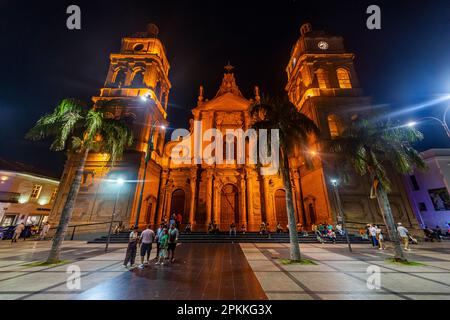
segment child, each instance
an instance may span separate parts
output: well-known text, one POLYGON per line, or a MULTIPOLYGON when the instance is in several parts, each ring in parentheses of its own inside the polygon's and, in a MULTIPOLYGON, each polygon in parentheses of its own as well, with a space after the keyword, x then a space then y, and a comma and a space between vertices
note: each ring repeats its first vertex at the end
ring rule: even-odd
POLYGON ((168 246, 168 242, 169 238, 168 231, 169 230, 165 229, 163 230, 163 234, 160 240, 160 247, 159 258, 156 264, 159 265, 159 264, 164 265, 164 262, 167 256, 168 246))
POLYGON ((378 241, 378 244, 379 250, 383 250, 385 249, 384 240, 383 236, 382 231, 379 227, 377 227, 376 232, 376 237, 378 241))

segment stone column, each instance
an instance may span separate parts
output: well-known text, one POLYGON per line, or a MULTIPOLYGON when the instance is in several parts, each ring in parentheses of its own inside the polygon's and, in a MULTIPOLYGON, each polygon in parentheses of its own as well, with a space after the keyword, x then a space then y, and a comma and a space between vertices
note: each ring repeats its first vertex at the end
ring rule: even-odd
POLYGON ((266 218, 267 222, 269 223, 269 227, 270 229, 274 228, 275 220, 274 213, 274 209, 271 203, 271 198, 272 194, 270 190, 269 182, 270 178, 267 176, 262 176, 264 189, 264 196, 263 194, 264 199, 266 218))
POLYGON ((253 202, 254 202, 253 193, 253 188, 258 188, 259 190, 259 185, 255 184, 256 178, 257 178, 257 174, 254 169, 247 169, 246 172, 246 182, 247 204, 248 202, 247 211, 247 225, 247 230, 252 230, 252 228, 256 228, 255 216, 255 212, 253 202))
POLYGON ((191 172, 190 181, 190 189, 191 193, 190 204, 189 217, 189 221, 192 225, 193 226, 194 225, 195 215, 195 207, 196 189, 197 175, 196 170, 192 170, 191 172))
POLYGON ((213 177, 212 170, 208 169, 206 174, 207 176, 207 181, 206 200, 206 222, 207 226, 211 221, 212 216, 212 204, 213 206, 212 199, 212 189, 213 177))
POLYGON ((169 175, 168 171, 163 171, 161 178, 162 179, 161 184, 160 197, 158 207, 158 212, 157 212, 155 224, 158 225, 161 221, 164 215, 165 209, 165 204, 167 195, 166 188, 167 183, 169 175))
POLYGON ((247 214, 246 195, 246 191, 247 187, 246 182, 246 177, 245 173, 240 175, 240 190, 241 188, 240 197, 240 208, 239 215, 240 221, 235 223, 240 227, 243 224, 247 225, 247 214))

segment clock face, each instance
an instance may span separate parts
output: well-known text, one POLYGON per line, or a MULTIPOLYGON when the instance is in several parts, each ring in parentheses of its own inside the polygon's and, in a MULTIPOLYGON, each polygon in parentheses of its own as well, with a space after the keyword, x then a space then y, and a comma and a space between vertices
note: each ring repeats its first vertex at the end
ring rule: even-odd
POLYGON ((325 41, 322 41, 318 42, 318 48, 322 50, 327 50, 329 48, 329 44, 325 41))

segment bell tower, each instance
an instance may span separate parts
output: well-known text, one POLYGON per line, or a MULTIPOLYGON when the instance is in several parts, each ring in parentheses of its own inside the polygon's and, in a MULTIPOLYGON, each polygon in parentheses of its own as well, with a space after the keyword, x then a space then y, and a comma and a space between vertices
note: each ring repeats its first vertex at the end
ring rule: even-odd
MULTIPOLYGON (((300 36, 293 47, 286 70, 288 82, 285 88, 292 103, 303 113, 312 119, 320 129, 322 137, 326 139, 337 138, 352 120, 362 117, 369 119, 385 110, 371 108, 371 98, 364 95, 359 83, 354 64, 355 55, 345 50, 343 37, 330 35, 323 31, 313 30, 311 24, 307 23, 300 27, 300 36)), ((315 224, 326 221, 335 223, 337 219, 336 212, 336 203, 330 182, 331 178, 336 176, 336 170, 340 164, 335 162, 333 157, 325 152, 321 152, 321 146, 315 141, 311 140, 307 151, 312 159, 312 165, 306 167, 304 163, 300 169, 306 217, 310 217, 309 226, 313 221, 312 216, 316 216, 315 224)), ((342 182, 339 189, 348 227, 357 229, 369 222, 373 223, 382 224, 383 220, 375 203, 369 199, 370 187, 365 177, 353 176, 349 176, 349 182, 342 182)), ((394 177, 393 182, 397 183, 396 189, 390 194, 391 204, 395 209, 396 220, 410 222, 411 210, 398 177, 394 177)))
MULTIPOLYGON (((120 52, 110 54, 110 65, 104 86, 100 91, 100 95, 93 98, 95 105, 105 111, 106 116, 115 117, 126 117, 132 123, 135 136, 135 149, 145 153, 153 122, 162 125, 166 122, 167 114, 168 97, 171 86, 168 76, 170 67, 163 44, 158 38, 158 26, 149 23, 145 32, 136 33, 130 37, 123 37, 120 52)), ((162 151, 162 144, 154 146, 160 147, 160 154, 162 151)))
MULTIPOLYGON (((96 232, 104 229, 113 211, 115 223, 121 222, 125 228, 135 224, 138 207, 140 212, 138 224, 141 227, 149 223, 156 213, 162 172, 162 160, 167 113, 168 97, 171 86, 168 76, 170 67, 163 44, 158 38, 158 27, 149 23, 147 30, 122 39, 120 51, 109 56, 110 63, 104 85, 100 90, 100 94, 92 98, 94 108, 103 111, 104 118, 121 119, 132 129, 134 137, 134 145, 125 151, 122 158, 115 163, 114 167, 110 166, 108 155, 94 153, 90 153, 85 166, 84 176, 75 205, 71 223, 75 225, 92 225, 92 229, 82 232, 96 232), (119 177, 126 181, 119 191, 111 180, 119 177)), ((66 162, 61 182, 61 189, 51 214, 52 221, 57 222, 61 213, 80 156, 72 153, 66 162)))

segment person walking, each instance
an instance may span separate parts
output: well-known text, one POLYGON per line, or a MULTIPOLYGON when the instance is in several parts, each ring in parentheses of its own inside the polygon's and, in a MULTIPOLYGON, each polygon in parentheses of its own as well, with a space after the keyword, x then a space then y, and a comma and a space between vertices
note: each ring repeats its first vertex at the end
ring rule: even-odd
POLYGON ((45 240, 45 238, 48 233, 50 228, 50 225, 47 221, 42 228, 41 232, 40 233, 40 240, 45 240))
MULTIPOLYGON (((20 237, 20 236, 25 229, 25 224, 23 223, 21 223, 15 227, 15 228, 11 243, 12 242, 17 242, 17 241, 20 237)), ((25 237, 24 238, 25 240, 25 237)))
POLYGON ((168 257, 170 262, 174 262, 174 255, 178 240, 179 234, 179 232, 175 225, 176 224, 172 224, 169 231, 168 232, 169 236, 168 243, 168 257))
POLYGON ((398 222, 397 231, 404 245, 404 249, 407 251, 410 251, 409 246, 409 232, 404 226, 403 227, 401 222, 398 222))
POLYGON ((141 247, 140 247, 141 265, 138 267, 143 270, 144 266, 144 258, 146 254, 146 264, 150 263, 149 262, 150 255, 152 248, 152 244, 155 237, 155 234, 150 225, 148 225, 146 230, 144 230, 141 234, 140 239, 141 247))
POLYGON ((131 266, 132 268, 135 263, 136 251, 139 237, 138 236, 138 227, 133 227, 133 230, 130 232, 128 245, 125 258, 123 265, 128 268, 128 263, 130 263, 130 268, 131 266))
POLYGON ((156 265, 160 265, 158 264, 164 265, 164 262, 167 257, 168 242, 169 238, 168 231, 166 228, 164 228, 161 235, 160 242, 160 249, 158 257, 158 262, 157 260, 156 265))

